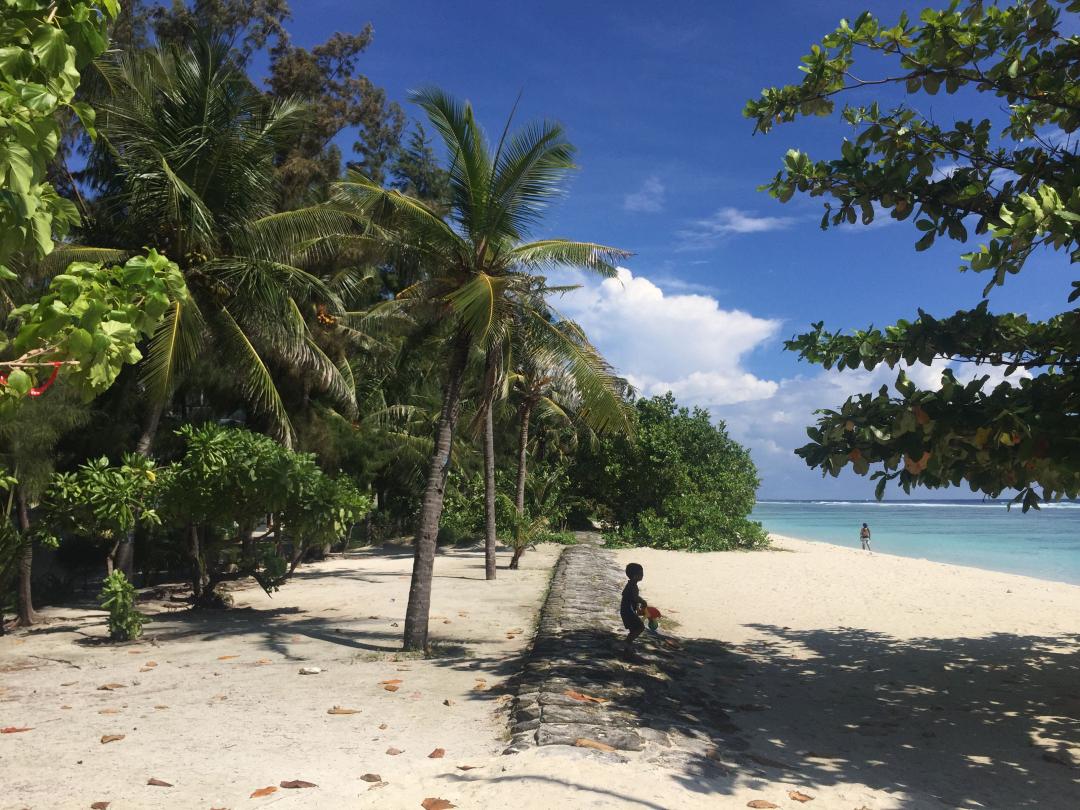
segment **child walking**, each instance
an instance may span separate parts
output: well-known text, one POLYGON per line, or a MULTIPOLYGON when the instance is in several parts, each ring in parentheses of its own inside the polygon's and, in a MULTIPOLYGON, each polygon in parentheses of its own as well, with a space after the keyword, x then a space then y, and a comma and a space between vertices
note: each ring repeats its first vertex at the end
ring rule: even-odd
POLYGON ((639 613, 647 607, 647 602, 639 595, 638 584, 643 578, 643 567, 636 563, 629 563, 625 570, 628 581, 622 592, 620 613, 624 626, 628 631, 624 648, 625 657, 630 660, 636 660, 633 645, 634 640, 643 632, 645 625, 639 613))

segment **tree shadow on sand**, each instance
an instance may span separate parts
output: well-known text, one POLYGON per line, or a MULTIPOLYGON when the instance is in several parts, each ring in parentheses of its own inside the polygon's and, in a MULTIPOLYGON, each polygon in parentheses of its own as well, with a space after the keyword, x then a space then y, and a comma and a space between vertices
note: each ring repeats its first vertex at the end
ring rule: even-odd
POLYGON ((782 780, 807 788, 853 783, 889 793, 904 807, 1080 807, 1080 635, 1052 638, 999 633, 977 638, 902 639, 858 629, 797 631, 774 626, 752 625, 764 639, 737 647, 712 639, 678 639, 679 649, 667 649, 655 639, 645 643, 642 664, 630 666, 617 661, 618 636, 609 630, 575 631, 552 641, 552 650, 536 650, 555 689, 564 683, 586 693, 610 698, 610 708, 630 712, 641 726, 678 735, 679 745, 658 760, 675 768, 677 782, 701 794, 730 794, 735 783, 752 787, 782 780))

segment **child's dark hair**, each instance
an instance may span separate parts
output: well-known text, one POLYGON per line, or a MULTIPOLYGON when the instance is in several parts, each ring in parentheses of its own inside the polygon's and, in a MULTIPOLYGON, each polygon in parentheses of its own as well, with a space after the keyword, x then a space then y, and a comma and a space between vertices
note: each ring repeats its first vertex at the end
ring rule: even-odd
POLYGON ((636 574, 639 579, 643 578, 643 567, 637 563, 629 563, 626 567, 625 571, 628 578, 634 578, 636 574))

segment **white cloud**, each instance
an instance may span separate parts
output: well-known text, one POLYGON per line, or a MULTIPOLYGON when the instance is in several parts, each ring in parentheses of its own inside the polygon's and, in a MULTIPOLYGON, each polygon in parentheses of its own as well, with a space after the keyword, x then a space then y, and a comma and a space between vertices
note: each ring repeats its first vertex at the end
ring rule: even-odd
POLYGON ((620 267, 617 278, 596 282, 574 272, 572 281, 584 286, 566 296, 558 306, 566 315, 579 322, 608 360, 646 397, 672 390, 683 404, 714 405, 765 399, 776 393, 778 383, 752 375, 742 365, 742 357, 776 335, 780 321, 756 317, 743 311, 722 309, 714 297, 698 294, 669 294, 646 278, 620 267))
POLYGON ((638 191, 624 195, 623 208, 628 211, 636 212, 655 213, 663 210, 666 187, 657 176, 649 176, 638 191))
POLYGON ((715 212, 712 216, 692 222, 690 226, 678 232, 681 250, 697 250, 711 248, 723 237, 734 234, 761 233, 789 228, 796 221, 790 217, 758 216, 734 207, 724 207, 715 212))

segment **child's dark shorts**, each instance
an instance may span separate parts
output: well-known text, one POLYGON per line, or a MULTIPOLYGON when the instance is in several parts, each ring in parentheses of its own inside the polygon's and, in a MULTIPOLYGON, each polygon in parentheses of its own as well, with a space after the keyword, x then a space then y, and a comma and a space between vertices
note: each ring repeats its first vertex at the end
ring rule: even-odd
POLYGON ((622 620, 625 628, 629 631, 643 632, 645 626, 643 620, 634 612, 627 610, 620 611, 622 620))

